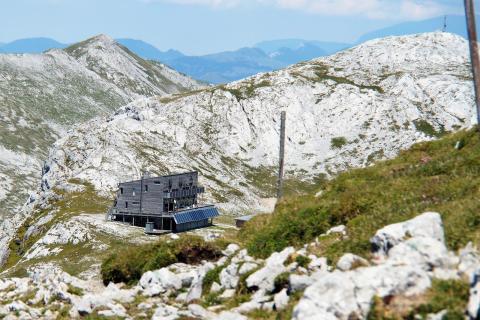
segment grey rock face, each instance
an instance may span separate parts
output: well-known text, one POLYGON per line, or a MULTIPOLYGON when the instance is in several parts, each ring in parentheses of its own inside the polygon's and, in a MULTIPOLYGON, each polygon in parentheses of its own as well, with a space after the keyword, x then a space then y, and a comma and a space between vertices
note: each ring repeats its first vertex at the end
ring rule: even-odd
POLYGON ((251 275, 246 279, 247 286, 250 288, 256 287, 260 290, 272 291, 274 288, 274 281, 277 276, 282 273, 286 271, 286 267, 284 265, 285 260, 296 250, 292 247, 289 247, 278 253, 273 253, 265 262, 265 266, 251 275))
POLYGON ((231 289, 236 288, 237 285, 239 280, 238 267, 237 263, 232 263, 229 265, 221 271, 219 276, 222 287, 226 289, 231 289))
POLYGON ((381 256, 386 256, 389 250, 399 243, 403 241, 408 237, 421 237, 434 239, 444 244, 444 235, 443 226, 440 215, 437 213, 431 212, 427 212, 412 219, 405 222, 389 225, 377 231, 375 235, 370 241, 374 247, 374 252, 381 256))
POLYGON ((199 299, 202 295, 202 288, 203 280, 205 276, 208 271, 214 269, 215 265, 213 263, 207 262, 199 268, 197 274, 192 282, 192 284, 187 294, 186 298, 186 302, 191 302, 191 301, 199 299))
POLYGON ((281 291, 274 296, 274 306, 275 310, 280 311, 286 308, 288 304, 289 300, 289 296, 287 294, 287 289, 282 289, 281 291))
POLYGON ((346 253, 341 257, 337 263, 337 268, 342 271, 347 271, 352 269, 355 267, 363 266, 367 266, 369 265, 368 261, 356 255, 350 253, 346 253))
MULTIPOLYGON (((387 226, 377 231, 375 235, 371 240, 377 257, 376 261, 377 265, 367 266, 352 270, 352 266, 357 260, 363 264, 369 263, 362 258, 349 254, 344 255, 339 261, 337 266, 340 270, 325 273, 321 276, 310 278, 291 277, 297 287, 301 287, 306 283, 313 281, 306 289, 302 298, 294 310, 294 319, 336 319, 365 318, 368 314, 373 296, 381 297, 401 295, 412 296, 422 293, 431 286, 431 281, 433 277, 455 278, 459 259, 452 253, 448 251, 445 245, 442 221, 438 213, 427 212, 407 221, 387 226)), ((465 253, 464 269, 471 269, 472 255, 465 253)), ((476 294, 472 292, 472 310, 475 310, 476 294)))
POLYGON ((140 285, 143 289, 145 294, 149 296, 154 296, 165 292, 170 289, 179 290, 182 286, 182 282, 180 278, 166 268, 163 268, 158 270, 153 271, 149 271, 143 274, 139 282, 140 285))
POLYGON ((480 268, 473 276, 473 278, 470 287, 470 295, 467 307, 467 312, 469 319, 479 319, 480 317, 480 268))

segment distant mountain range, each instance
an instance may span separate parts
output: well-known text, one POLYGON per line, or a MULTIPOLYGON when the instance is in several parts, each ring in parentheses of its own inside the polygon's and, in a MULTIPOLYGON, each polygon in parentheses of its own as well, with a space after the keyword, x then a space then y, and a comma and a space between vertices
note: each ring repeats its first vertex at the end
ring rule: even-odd
MULTIPOLYGON (((130 39, 116 39, 119 43, 143 58, 162 62, 179 71, 196 79, 216 84, 238 80, 262 72, 266 72, 280 69, 289 65, 319 57, 326 56, 372 39, 395 35, 404 35, 442 30, 444 23, 444 17, 438 17, 427 20, 408 22, 371 32, 361 36, 354 44, 332 42, 312 41, 300 39, 283 39, 260 42, 251 47, 241 48, 237 50, 198 56, 188 56, 179 51, 173 49, 162 51, 145 41, 130 39)), ((0 44, 0 53, 40 53, 52 48, 64 49, 67 45, 48 38, 31 38, 18 40, 4 44, 0 44)), ((446 31, 466 37, 465 17, 461 16, 447 16, 447 24, 446 31)))
POLYGON ((67 47, 68 45, 49 38, 30 38, 17 40, 9 43, 0 43, 0 53, 41 53, 47 50, 55 48, 62 49, 67 47))

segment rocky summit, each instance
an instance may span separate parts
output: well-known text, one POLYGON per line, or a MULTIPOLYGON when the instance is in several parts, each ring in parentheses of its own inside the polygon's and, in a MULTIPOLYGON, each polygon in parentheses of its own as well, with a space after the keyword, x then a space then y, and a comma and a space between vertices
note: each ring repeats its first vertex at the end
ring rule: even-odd
MULTIPOLYGON (((44 318, 115 317, 129 319, 256 319, 260 318, 327 319, 384 319, 398 315, 406 319, 416 314, 426 319, 440 319, 445 315, 464 313, 473 320, 479 314, 478 271, 480 255, 476 247, 477 218, 465 214, 465 239, 460 239, 458 225, 444 201, 461 201, 461 195, 471 196, 477 189, 457 179, 456 173, 472 174, 472 170, 445 173, 448 164, 475 164, 473 146, 479 143, 467 129, 475 125, 474 98, 466 40, 448 33, 431 33, 373 40, 346 51, 224 85, 207 88, 160 65, 141 60, 103 35, 63 50, 27 57, 40 59, 59 54, 82 70, 120 95, 119 108, 111 115, 93 107, 84 120, 56 138, 42 167, 37 187, 22 210, 2 221, 0 235, 0 260, 5 268, 0 277, 0 317, 29 319, 44 318), (138 177, 144 170, 156 175, 196 169, 207 192, 202 201, 216 204, 223 213, 214 226, 180 235, 148 236, 140 228, 104 221, 118 183, 138 177), (285 199, 276 205, 275 214, 256 217, 241 232, 233 226, 233 217, 246 213, 271 213, 274 206, 280 111, 287 112, 285 199), (408 186, 414 175, 420 182, 411 189, 400 188, 394 181, 356 201, 357 192, 348 189, 363 176, 376 182, 396 177, 408 186), (376 203, 392 198, 392 210, 384 214, 376 203), (461 193, 430 188, 426 186, 454 185, 461 193), (403 150, 413 147, 414 156, 402 158, 403 150), (350 180, 341 174, 347 170, 359 179, 350 180), (400 153, 399 162, 377 161, 395 158, 400 153), (335 199, 322 206, 321 198, 335 199), (178 86, 168 86, 166 76, 178 86)), ((468 213, 477 208, 466 200, 453 209, 468 213)))
POLYGON ((433 33, 414 36, 388 38, 369 42, 338 54, 304 63, 276 72, 257 75, 242 81, 183 94, 138 100, 120 109, 109 118, 98 118, 76 128, 55 143, 47 161, 42 181, 45 188, 50 189, 71 179, 82 179, 92 184, 99 193, 110 194, 120 181, 139 176, 142 170, 158 174, 188 170, 199 170, 208 192, 206 200, 220 204, 226 213, 240 213, 252 210, 265 211, 271 210, 266 200, 274 195, 278 157, 280 111, 287 111, 286 173, 289 181, 313 181, 323 176, 331 176, 348 168, 366 166, 376 160, 394 157, 398 152, 419 141, 433 139, 443 133, 471 126, 473 122, 473 98, 466 40, 454 35, 445 33, 433 33))
POLYGON ((41 177, 43 162, 48 154, 48 150, 56 139, 64 135, 70 127, 99 115, 106 115, 123 105, 142 97, 180 92, 200 88, 201 84, 159 63, 143 60, 105 35, 100 35, 62 50, 51 50, 42 54, 0 54, 0 221, 17 214, 30 192, 36 188, 41 177))

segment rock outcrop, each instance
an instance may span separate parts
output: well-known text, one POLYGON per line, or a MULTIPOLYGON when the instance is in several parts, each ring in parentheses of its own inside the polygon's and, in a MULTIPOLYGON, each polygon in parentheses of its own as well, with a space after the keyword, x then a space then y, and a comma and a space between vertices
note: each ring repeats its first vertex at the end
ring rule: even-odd
MULTIPOLYGON (((479 279, 480 265, 479 253, 470 243, 457 255, 447 250, 444 243, 442 221, 439 214, 429 212, 410 220, 381 228, 371 240, 374 249, 372 261, 347 253, 340 259, 336 269, 329 267, 307 269, 289 262, 291 257, 301 255, 315 249, 316 243, 310 244, 299 250, 290 247, 273 254, 265 260, 251 258, 246 250, 232 244, 223 252, 224 256, 214 263, 205 261, 198 265, 174 264, 165 268, 144 273, 138 284, 130 288, 111 283, 105 287, 94 280, 83 280, 69 275, 51 264, 31 269, 28 277, 0 279, 0 316, 12 317, 16 314, 25 319, 36 318, 55 319, 61 310, 66 310, 71 318, 92 314, 121 317, 148 316, 154 319, 176 319, 180 317, 188 317, 198 319, 247 319, 248 314, 258 309, 268 312, 282 312, 293 307, 293 319, 366 319, 375 297, 393 299, 399 297, 416 299, 429 290, 434 279, 462 279, 471 281, 470 297, 466 311, 470 319, 476 319, 480 311, 479 279), (204 292, 203 280, 206 274, 215 268, 222 268, 223 276, 219 275, 221 284, 212 285, 210 291, 204 292), (238 286, 249 287, 250 293, 247 301, 231 308, 238 286), (238 266, 248 264, 256 265, 258 269, 242 280, 236 277, 238 266), (213 306, 206 308, 197 303, 213 294, 218 301, 213 306), (292 300, 292 293, 304 291, 299 301, 292 300)), ((446 311, 430 315, 429 319, 439 319, 445 315, 446 311)), ((309 253, 313 260, 324 260, 309 253)))
POLYGON ((426 291, 431 285, 432 278, 458 278, 461 272, 458 268, 459 259, 445 247, 442 219, 438 213, 428 212, 407 221, 387 226, 377 231, 371 242, 375 259, 372 266, 364 266, 369 263, 363 258, 346 255, 341 258, 337 266, 340 269, 319 278, 306 288, 304 295, 294 310, 294 319, 349 319, 354 318, 363 319, 367 316, 374 297, 403 296, 416 296, 426 291), (355 261, 361 261, 360 266, 352 271, 351 265, 355 261))
MULTIPOLYGON (((31 214, 29 207, 21 209, 23 205, 39 199, 35 196, 29 197, 37 188, 42 174, 50 169, 43 164, 53 143, 73 127, 97 116, 107 116, 122 106, 143 97, 160 96, 202 88, 204 85, 159 63, 143 60, 107 36, 100 35, 62 50, 50 50, 42 54, 0 54, 0 147, 0 266, 7 253, 5 247, 18 225, 22 223, 25 214, 31 214)), ((74 191, 66 183, 58 188, 68 192, 74 191)))
MULTIPOLYGON (((417 142, 433 139, 442 132, 470 126, 474 123, 473 93, 468 65, 468 48, 464 39, 447 33, 431 33, 412 36, 396 37, 371 41, 341 53, 295 65, 280 71, 258 75, 238 82, 165 97, 142 98, 123 107, 109 118, 97 118, 70 131, 55 143, 44 167, 41 189, 30 197, 30 208, 6 223, 0 235, 0 255, 6 256, 9 242, 14 239, 14 231, 29 216, 36 216, 34 208, 44 208, 57 193, 72 192, 71 181, 81 181, 91 184, 98 195, 110 198, 118 182, 135 178, 144 170, 160 175, 174 171, 199 170, 202 184, 206 187, 205 202, 214 202, 223 212, 271 211, 278 152, 278 114, 287 110, 288 117, 286 150, 288 179, 307 183, 325 175, 330 176, 348 168, 365 166, 378 159, 394 157, 399 151, 417 142)), ((119 53, 110 61, 99 61, 111 48, 101 51, 94 48, 71 48, 71 54, 83 64, 94 61, 100 65, 96 69, 101 75, 125 57, 119 53), (85 58, 85 54, 92 54, 92 59, 85 58)), ((121 69, 115 83, 124 83, 128 73, 121 69)), ((342 226, 329 232, 342 235, 342 226)), ((139 78, 140 71, 132 71, 135 79, 139 78)), ((148 91, 149 85, 144 83, 139 87, 148 91)))

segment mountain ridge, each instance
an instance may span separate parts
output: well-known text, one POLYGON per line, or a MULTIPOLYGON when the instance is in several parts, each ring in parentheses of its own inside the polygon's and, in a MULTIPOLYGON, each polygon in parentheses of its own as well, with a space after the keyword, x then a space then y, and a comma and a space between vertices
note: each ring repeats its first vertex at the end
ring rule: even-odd
MULTIPOLYGON (((120 106, 147 95, 164 95, 168 93, 176 93, 199 88, 203 85, 161 64, 146 61, 114 44, 112 38, 100 37, 88 39, 99 48, 76 46, 83 54, 76 57, 61 49, 52 49, 43 54, 0 54, 0 134, 3 138, 0 142, 0 218, 4 222, 21 211, 22 205, 27 201, 29 192, 37 187, 42 173, 43 162, 48 154, 48 148, 73 125, 90 119, 95 116, 109 114, 120 106)), ((0 231, 0 237, 6 236, 0 231)))
MULTIPOLYGON (((175 171, 196 170, 200 172, 200 181, 207 189, 203 200, 217 205, 225 213, 233 214, 270 211, 267 201, 275 195, 276 167, 278 159, 278 114, 287 110, 286 183, 287 192, 307 190, 314 183, 350 168, 367 166, 377 160, 392 158, 400 151, 419 141, 432 140, 444 133, 472 126, 475 120, 473 94, 466 41, 458 36, 445 33, 426 34, 374 40, 332 56, 298 64, 279 71, 262 74, 229 84, 183 93, 137 100, 121 108, 112 116, 94 119, 71 130, 55 143, 44 166, 41 189, 31 195, 31 204, 4 230, 8 234, 0 242, 5 245, 13 236, 11 232, 27 219, 33 241, 40 238, 59 221, 70 221, 74 224, 85 219, 77 215, 90 214, 103 217, 105 208, 81 209, 65 209, 61 203, 84 197, 108 206, 118 182, 128 180, 146 170, 159 175, 175 171), (50 222, 46 227, 40 224, 47 216, 50 222)), ((28 258, 21 263, 34 263, 37 259, 31 250, 28 258)), ((40 243, 34 250, 50 255, 40 243)))
MULTIPOLYGON (((125 38, 116 40, 144 59, 160 61, 179 71, 199 80, 215 84, 226 83, 242 79, 257 73, 277 70, 302 61, 307 61, 311 59, 332 54, 341 50, 346 49, 372 39, 395 35, 403 35, 437 31, 442 30, 444 16, 418 21, 410 21, 369 32, 361 36, 351 44, 323 41, 296 39, 283 39, 263 41, 246 48, 203 55, 186 55, 176 50, 161 51, 154 46, 144 41, 125 38), (249 51, 247 49, 261 49, 265 55, 260 55, 253 50, 249 51), (228 57, 228 62, 224 60, 228 57)), ((460 35, 466 39, 465 16, 454 15, 448 15, 446 31, 460 35)))

